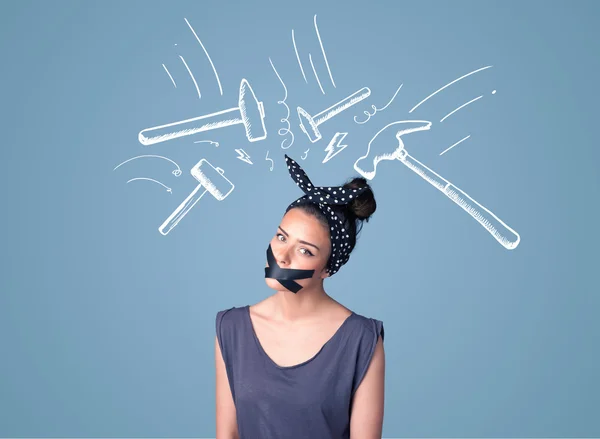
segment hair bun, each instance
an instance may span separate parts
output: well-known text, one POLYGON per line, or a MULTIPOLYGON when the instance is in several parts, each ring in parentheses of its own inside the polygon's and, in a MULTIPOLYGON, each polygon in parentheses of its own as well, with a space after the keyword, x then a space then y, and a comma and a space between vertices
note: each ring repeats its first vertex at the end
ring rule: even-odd
POLYGON ((372 189, 364 177, 355 177, 343 185, 344 188, 349 189, 360 189, 364 187, 368 187, 360 195, 352 200, 347 206, 346 210, 358 219, 368 221, 371 216, 376 210, 376 203, 372 189))

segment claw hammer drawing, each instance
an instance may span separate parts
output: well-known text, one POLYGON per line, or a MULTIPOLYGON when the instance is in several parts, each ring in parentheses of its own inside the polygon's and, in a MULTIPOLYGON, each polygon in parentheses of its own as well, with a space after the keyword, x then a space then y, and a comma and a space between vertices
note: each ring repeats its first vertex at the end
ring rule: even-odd
POLYGON ((365 155, 356 160, 354 168, 366 178, 371 180, 375 175, 375 170, 378 162, 382 160, 398 160, 453 201, 463 209, 485 228, 499 243, 509 250, 517 247, 520 241, 520 235, 496 216, 495 214, 479 203, 462 190, 410 155, 405 148, 402 136, 417 131, 429 130, 432 122, 419 120, 409 120, 390 123, 380 130, 371 140, 365 155), (373 171, 366 171, 359 166, 359 162, 369 157, 371 144, 381 133, 389 129, 398 129, 397 124, 405 124, 406 128, 397 131, 395 136, 398 142, 398 147, 391 153, 376 155, 372 159, 373 171))

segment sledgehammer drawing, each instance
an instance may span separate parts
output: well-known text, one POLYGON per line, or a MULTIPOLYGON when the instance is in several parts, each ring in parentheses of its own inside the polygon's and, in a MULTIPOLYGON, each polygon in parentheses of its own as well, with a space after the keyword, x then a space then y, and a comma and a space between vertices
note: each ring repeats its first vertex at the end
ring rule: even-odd
POLYGON ((191 170, 191 175, 200 183, 190 194, 172 213, 159 228, 159 232, 164 235, 168 234, 200 199, 207 191, 219 201, 224 200, 233 190, 234 186, 224 175, 224 171, 220 168, 212 166, 207 160, 201 159, 191 170), (204 186, 205 190, 201 192, 200 191, 204 186))
MULTIPOLYGON (((501 220, 492 212, 476 201, 463 191, 408 154, 401 136, 418 131, 429 130, 432 123, 428 121, 410 120, 390 123, 380 130, 369 142, 367 153, 355 162, 354 168, 366 178, 371 180, 375 175, 376 164, 382 160, 398 160, 437 189, 462 208, 477 221, 503 246, 508 249, 513 249, 517 247, 520 241, 520 235, 501 220), (398 146, 391 152, 375 155, 371 159, 373 171, 366 171, 357 163, 372 156, 371 150, 372 142, 385 130, 389 133, 396 130, 395 136, 398 146), (388 130, 388 128, 398 124, 408 124, 406 129, 398 130, 398 126, 388 130)), ((389 151, 392 147, 387 141, 385 147, 389 151)))
POLYGON ((241 123, 245 129, 247 139, 251 142, 262 140, 266 138, 267 134, 264 122, 265 115, 263 103, 257 99, 247 80, 242 78, 239 93, 238 106, 225 110, 206 115, 158 126, 145 129, 139 133, 138 138, 143 145, 150 145, 180 137, 195 134, 201 132, 225 127, 241 123))

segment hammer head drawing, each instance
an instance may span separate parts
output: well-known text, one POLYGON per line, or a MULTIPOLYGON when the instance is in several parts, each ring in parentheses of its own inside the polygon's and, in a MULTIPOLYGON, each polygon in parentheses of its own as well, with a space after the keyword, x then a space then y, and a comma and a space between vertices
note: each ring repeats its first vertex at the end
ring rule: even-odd
POLYGON ((234 190, 234 185, 224 175, 224 171, 220 168, 216 168, 205 159, 201 159, 190 171, 192 176, 214 197, 219 201, 223 200, 234 190))
POLYGON ((308 136, 311 142, 314 143, 323 137, 322 136, 318 128, 318 126, 315 122, 312 116, 302 108, 298 106, 297 110, 300 121, 300 127, 304 133, 308 136))
POLYGON ((358 158, 354 164, 354 169, 358 172, 365 178, 371 180, 375 177, 377 165, 381 160, 393 160, 400 159, 406 152, 404 143, 402 137, 413 132, 429 130, 431 126, 431 122, 422 120, 407 120, 394 122, 387 125, 375 134, 375 135, 369 142, 367 149, 366 154, 358 158))
POLYGON ((181 203, 161 225, 159 228, 159 232, 164 235, 168 234, 202 197, 207 191, 220 202, 227 197, 235 187, 224 175, 224 171, 220 168, 212 166, 207 160, 201 159, 191 170, 191 174, 199 183, 196 187, 181 203))
POLYGON ((264 123, 265 113, 263 103, 258 100, 248 81, 245 78, 241 81, 239 93, 239 106, 240 116, 245 129, 248 140, 252 142, 255 141, 265 139, 267 135, 266 128, 264 123))

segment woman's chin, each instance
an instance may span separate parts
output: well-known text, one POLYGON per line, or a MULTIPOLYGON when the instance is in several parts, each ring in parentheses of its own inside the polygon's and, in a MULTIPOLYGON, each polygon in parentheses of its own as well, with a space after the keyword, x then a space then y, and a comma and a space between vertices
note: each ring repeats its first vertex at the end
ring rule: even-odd
MULTIPOLYGON (((285 287, 275 279, 271 278, 265 278, 265 281, 268 287, 276 291, 290 291, 285 287)), ((300 284, 302 283, 297 281, 295 281, 300 284)))
POLYGON ((280 290, 284 287, 275 279, 269 278, 265 278, 265 281, 268 287, 275 290, 280 290))

